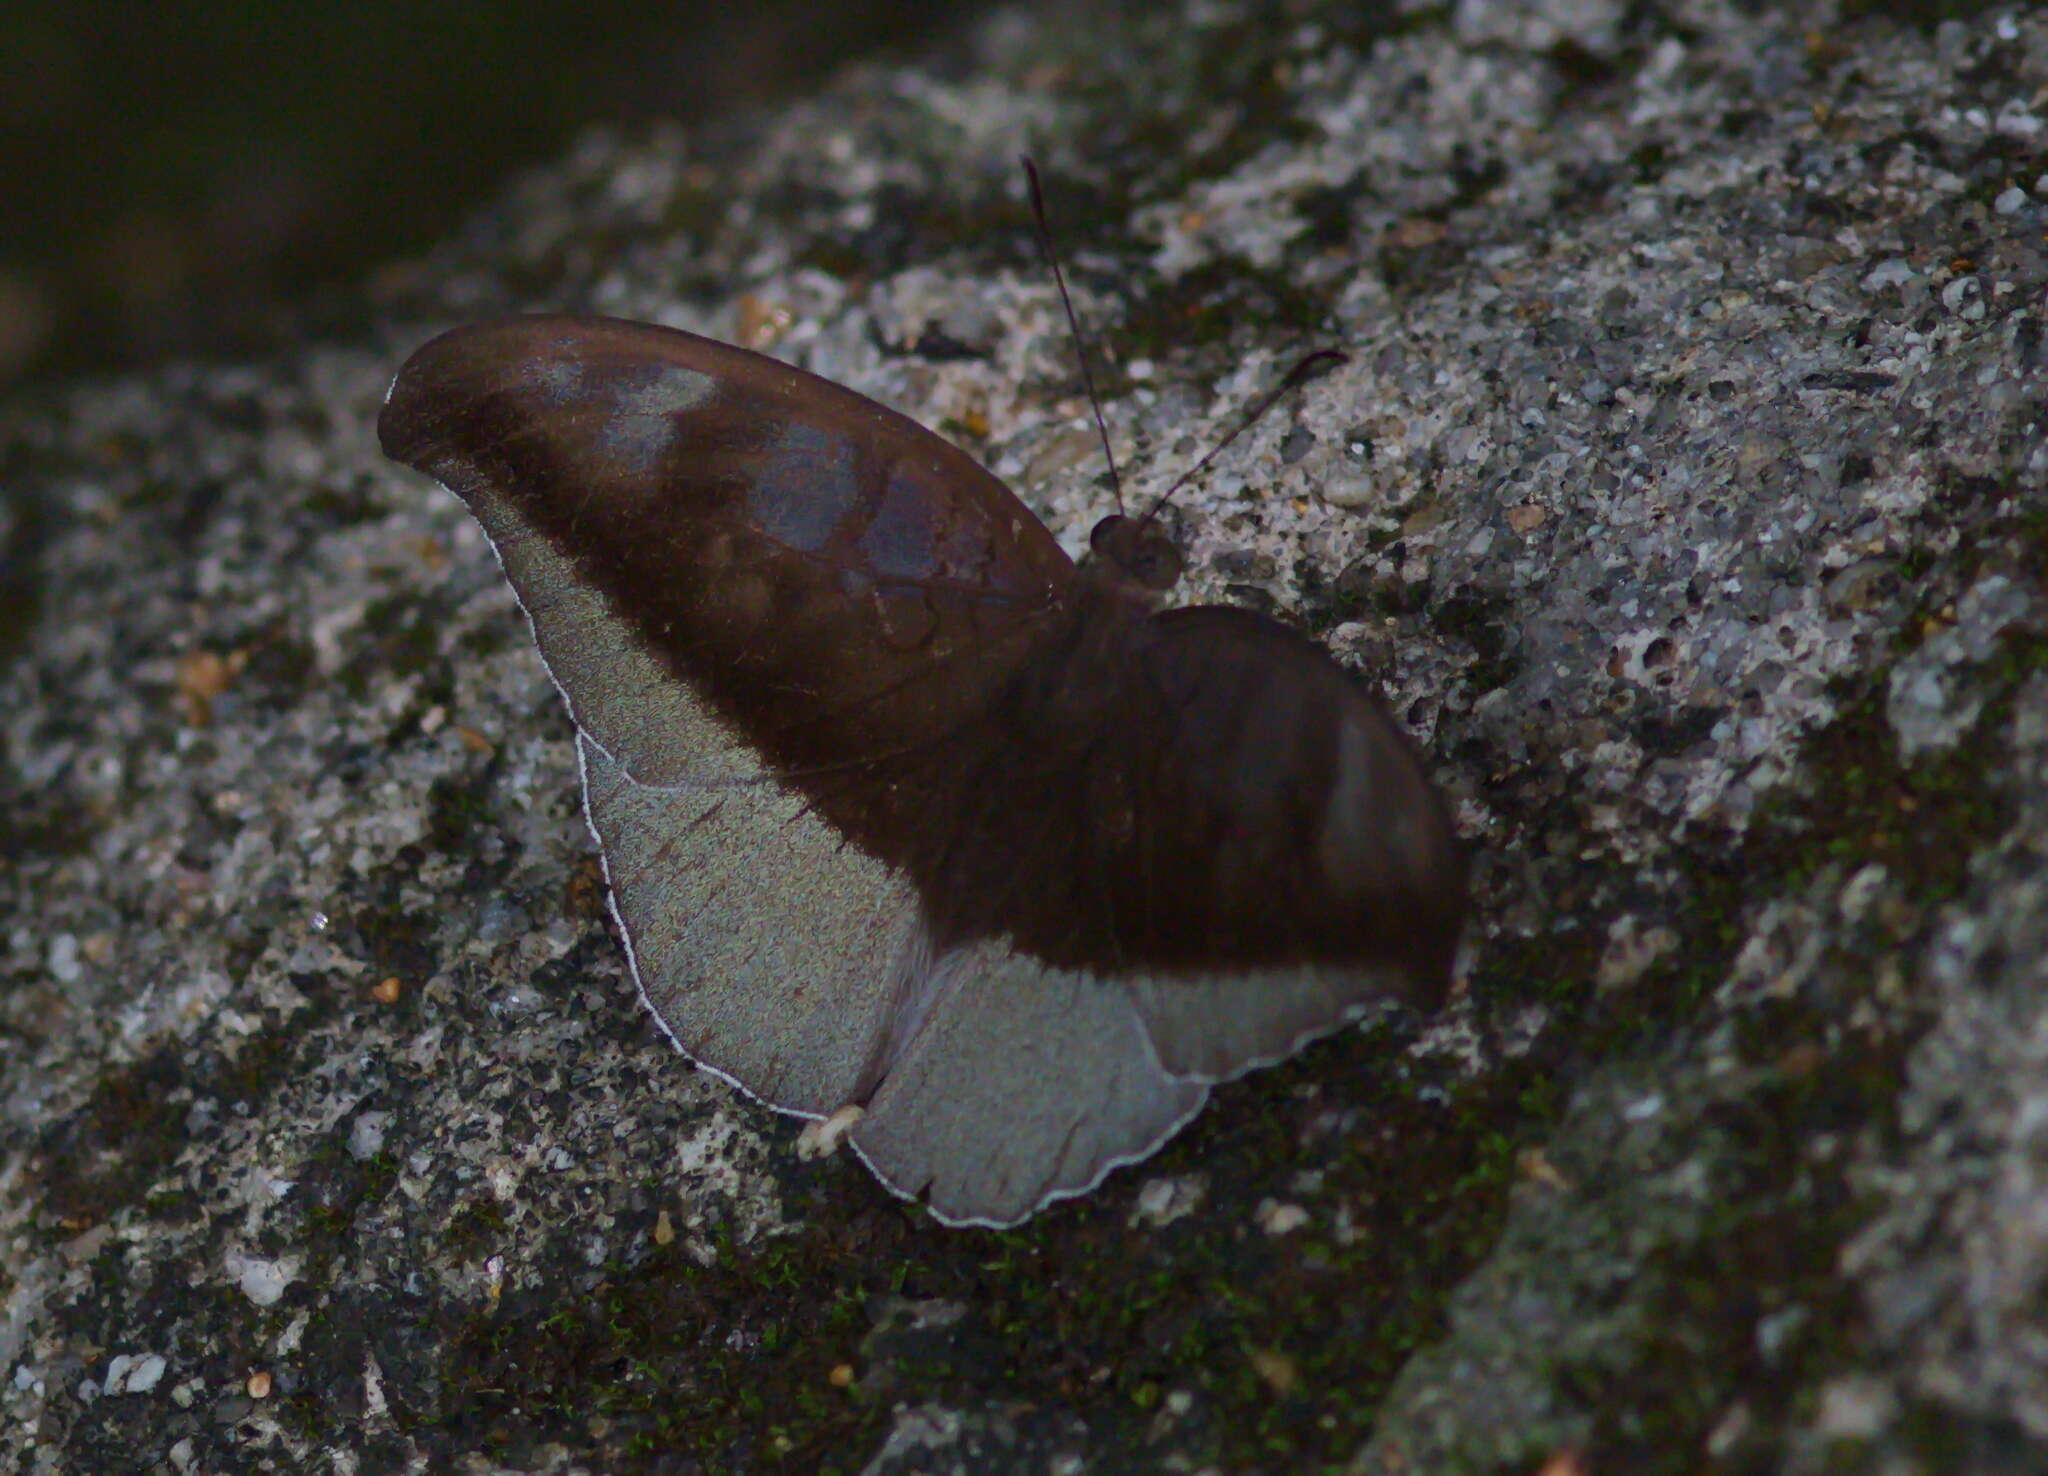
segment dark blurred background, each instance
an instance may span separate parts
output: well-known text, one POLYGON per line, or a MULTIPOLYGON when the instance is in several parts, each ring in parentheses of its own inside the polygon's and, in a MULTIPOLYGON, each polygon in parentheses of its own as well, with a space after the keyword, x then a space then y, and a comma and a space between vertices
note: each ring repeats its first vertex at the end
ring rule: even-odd
POLYGON ((519 168, 550 158, 586 126, 670 117, 699 124, 809 88, 846 62, 878 52, 922 50, 960 21, 964 0, 760 0, 735 8, 644 0, 501 0, 488 6, 413 0, 288 4, 267 0, 145 6, 128 0, 13 0, 0 10, 0 383, 127 366, 168 355, 224 353, 273 341, 296 304, 436 242, 519 168))

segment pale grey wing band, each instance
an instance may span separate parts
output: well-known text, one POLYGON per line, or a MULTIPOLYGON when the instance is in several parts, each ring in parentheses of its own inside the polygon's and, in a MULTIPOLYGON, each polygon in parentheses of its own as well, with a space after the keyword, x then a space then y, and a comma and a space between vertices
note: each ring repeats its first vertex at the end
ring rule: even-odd
POLYGON ((1208 1094, 1200 1084, 1174 1080, 1161 1071, 1127 996, 1117 987, 1075 972, 1052 969, 992 942, 954 952, 937 965, 946 977, 929 1019, 880 1087, 849 1141, 882 1179, 900 1193, 924 1198, 935 1215, 948 1223, 1005 1226, 1019 1222, 1053 1199, 1085 1193, 1117 1166, 1145 1158, 1197 1112, 1208 1094))

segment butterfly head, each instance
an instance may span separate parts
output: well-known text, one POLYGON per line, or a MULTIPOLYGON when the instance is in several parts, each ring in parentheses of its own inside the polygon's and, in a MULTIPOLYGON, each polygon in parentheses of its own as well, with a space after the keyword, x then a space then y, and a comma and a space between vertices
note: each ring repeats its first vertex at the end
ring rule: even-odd
POLYGON ((1096 524, 1089 538, 1093 560, 1114 578, 1148 600, 1155 600, 1176 584, 1183 569, 1183 556, 1171 538, 1152 521, 1113 513, 1096 524))

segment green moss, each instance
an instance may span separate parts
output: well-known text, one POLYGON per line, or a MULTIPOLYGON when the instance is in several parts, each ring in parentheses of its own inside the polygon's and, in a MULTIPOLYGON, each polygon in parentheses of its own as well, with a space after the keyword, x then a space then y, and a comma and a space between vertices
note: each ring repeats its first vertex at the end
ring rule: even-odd
POLYGON ((428 792, 428 814, 423 844, 430 850, 460 852, 478 830, 486 826, 491 819, 494 784, 501 761, 495 752, 487 763, 468 768, 458 775, 448 775, 433 779, 428 792))
POLYGON ((830 1368, 855 1356, 861 1320, 860 1303, 789 1288, 814 1265, 813 1256, 784 1241, 756 1255, 706 1271, 667 1247, 636 1268, 613 1267, 587 1296, 554 1303, 545 1317, 535 1318, 528 1298, 513 1297, 459 1336, 452 1370, 458 1419, 474 1419, 513 1448, 552 1429, 579 1428, 618 1458, 682 1451, 713 1463, 795 1470, 825 1469, 848 1448, 834 1442, 855 1437, 885 1413, 830 1385, 830 1368))
POLYGON ((448 1219, 442 1241, 450 1253, 463 1260, 474 1260, 502 1247, 505 1238, 511 1227, 511 1218, 502 1204, 496 1199, 478 1196, 467 1201, 448 1219))
POLYGON ((374 689, 390 681, 425 674, 445 689, 453 689, 442 650, 442 624, 446 615, 437 599, 408 592, 388 595, 371 602, 364 611, 360 626, 360 638, 351 643, 349 658, 333 678, 347 695, 361 701, 374 689))
POLYGON ((1303 1061, 1223 1092, 1225 1102, 1164 1156, 1160 1171, 1190 1174, 1213 1162, 1271 1164, 1245 1182, 1211 1185, 1218 1212, 1135 1235, 1123 1225, 1129 1196, 1112 1192, 1056 1210, 1011 1233, 936 1231, 916 1209, 884 1203, 853 1164, 810 1173, 821 1203, 806 1234, 741 1249, 713 1232, 717 1261, 707 1269, 666 1246, 635 1267, 611 1266, 593 1291, 566 1296, 557 1284, 506 1301, 462 1330, 451 1365, 457 1430, 511 1432, 512 1445, 580 1432, 611 1459, 679 1449, 713 1466, 809 1472, 873 1447, 896 1402, 1013 1400, 1066 1405, 1109 1428, 1158 1410, 1170 1392, 1188 1391, 1216 1430, 1217 1458, 1234 1467, 1284 1454, 1307 1463, 1338 1461, 1370 1425, 1374 1401, 1410 1350, 1440 1327, 1443 1297, 1496 1234, 1518 1155, 1558 1097, 1545 1081, 1509 1070, 1461 1098, 1449 1113, 1391 1068, 1385 1035, 1330 1041, 1303 1061), (1258 1201, 1287 1198, 1295 1143, 1323 1111, 1351 1114, 1366 1127, 1346 1135, 1313 1203, 1353 1206, 1350 1234, 1323 1223, 1277 1239, 1255 1229, 1258 1201), (967 1313, 947 1327, 876 1334, 877 1308, 888 1297, 957 1304, 967 1313), (1254 1353, 1294 1372, 1284 1391, 1261 1372, 1254 1353), (833 1387, 831 1370, 845 1363, 860 1375, 852 1390, 833 1387))
POLYGON ((1520 669, 1521 659, 1515 638, 1519 618, 1511 600, 1504 595, 1468 588, 1443 599, 1431 614, 1432 629, 1468 642, 1477 657, 1467 668, 1462 678, 1474 696, 1507 684, 1520 669))
POLYGON ((1648 987, 1666 1031, 1679 1027, 1702 986, 1720 982, 1751 903, 1804 896, 1829 906, 1850 873, 1881 864, 1904 892, 1905 907, 1857 925, 1803 988, 1750 1001, 1726 1016, 1741 1073, 1701 1125, 1696 1150, 1715 1175, 1708 1223, 1658 1246, 1636 1272, 1632 1309, 1647 1335, 1614 1365, 1586 1372, 1585 1401, 1596 1422, 1587 1457, 1597 1469, 1698 1472, 1707 1434, 1739 1404, 1751 1431, 1726 1458, 1738 1470, 1800 1420, 1795 1391, 1816 1388, 1832 1370, 1859 1367, 1871 1356, 1860 1293, 1837 1267, 1841 1247, 1870 1212, 1845 1176, 1849 1154, 1816 1151, 1834 1135, 1891 1133, 1910 1049, 1931 1017, 1878 997, 1891 981, 1883 960, 1910 959, 1930 935, 1942 908, 1968 889, 1970 861, 2003 831, 1997 788, 2010 692, 2048 658, 2048 641, 2017 635, 1977 675, 1995 689, 1980 722, 1955 750, 1903 765, 1882 713, 1884 682, 1875 676, 1840 691, 1841 715, 1810 743, 1802 765, 1808 783, 1763 807, 1739 856, 1700 874, 1687 938, 1648 987))
POLYGON ((197 1053, 163 1050, 103 1077, 82 1107, 45 1128, 37 1138, 45 1211, 72 1234, 145 1200, 188 1144, 192 1103, 209 1098, 230 1104, 261 1104, 290 1069, 282 1064, 296 1048, 290 1032, 273 1028, 236 1043, 236 1050, 197 1053))
MULTIPOLYGON (((1113 337, 1117 358, 1164 358, 1209 344, 1227 343, 1243 321, 1259 321, 1277 336, 1293 336, 1306 348, 1316 347, 1315 336, 1329 332, 1329 306, 1320 296, 1303 291, 1285 270, 1264 270, 1240 259, 1221 259, 1198 266, 1138 296, 1114 327, 1113 337)), ((1114 393, 1116 381, 1109 381, 1104 391, 1114 393)))
POLYGON ((360 1160, 348 1149, 349 1126, 345 1123, 334 1128, 313 1147, 296 1171, 294 1201, 302 1216, 298 1232, 299 1242, 309 1254, 307 1280, 317 1283, 324 1279, 326 1268, 351 1256, 358 1219, 364 1212, 381 1204, 397 1182, 399 1167, 396 1157, 385 1151, 360 1160))

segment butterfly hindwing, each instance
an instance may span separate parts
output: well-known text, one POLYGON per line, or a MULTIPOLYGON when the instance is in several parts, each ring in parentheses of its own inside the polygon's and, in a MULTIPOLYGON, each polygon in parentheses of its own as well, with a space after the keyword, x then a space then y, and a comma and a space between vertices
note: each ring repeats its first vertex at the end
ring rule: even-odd
POLYGON ((785 789, 772 783, 661 789, 637 784, 587 736, 578 739, 588 813, 602 850, 613 902, 643 998, 683 1052, 778 1108, 809 1117, 824 1117, 861 1094, 865 1074, 925 966, 914 898, 902 877, 851 847, 785 789))
POLYGON ((1269 617, 1232 607, 1196 606, 1154 614, 1134 628, 1122 707, 1137 750, 1126 759, 1141 808, 1125 880, 1109 883, 1128 897, 1123 911, 1151 922, 1123 926, 1128 956, 1151 971, 1213 977, 1234 967, 1255 972, 1289 964, 1357 970, 1360 989, 1433 1006, 1447 980, 1461 920, 1465 866, 1448 813, 1411 742, 1374 698, 1319 645, 1269 617))
POLYGON ((939 962, 943 997, 926 1025, 883 1081, 850 1139, 856 1151, 898 1192, 924 1197, 934 1213, 949 1222, 1009 1226, 1052 1200, 1086 1192, 1114 1167, 1145 1158, 1200 1109, 1208 1091, 1198 1083, 1175 1080, 1158 1067, 1130 1001, 1116 984, 1081 972, 1048 967, 994 940, 957 951, 939 962))

